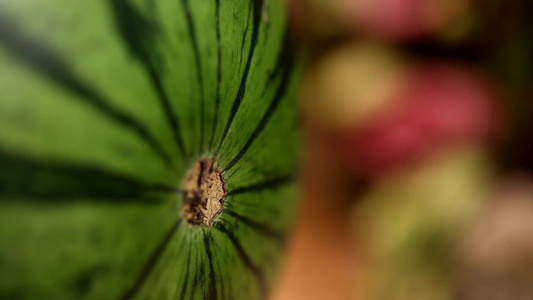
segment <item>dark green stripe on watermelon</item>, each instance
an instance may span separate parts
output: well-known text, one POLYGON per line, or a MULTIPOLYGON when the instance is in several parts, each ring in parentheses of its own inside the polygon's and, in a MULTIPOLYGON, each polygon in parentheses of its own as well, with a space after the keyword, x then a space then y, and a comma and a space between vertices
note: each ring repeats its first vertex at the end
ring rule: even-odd
POLYGON ((49 202, 65 201, 77 197, 88 199, 111 201, 140 201, 147 202, 158 201, 157 193, 168 193, 181 194, 180 190, 175 187, 154 183, 145 183, 123 175, 110 172, 96 167, 39 161, 34 161, 30 158, 9 154, 0 150, 0 163, 2 170, 0 177, 2 196, 1 201, 12 199, 45 200, 49 202))
POLYGON ((287 230, 290 226, 295 206, 293 176, 297 155, 296 110, 297 68, 299 64, 290 52, 282 1, 222 0, 98 0, 81 2, 25 0, 0 2, 0 69, 10 71, 0 73, 0 196, 0 299, 264 299, 273 283, 287 230), (181 220, 182 180, 196 160, 214 157, 216 167, 222 170, 228 194, 213 226, 195 226, 181 220))
POLYGON ((216 276, 215 271, 213 265, 213 255, 211 251, 211 245, 214 241, 214 240, 210 233, 203 230, 204 238, 204 243, 206 254, 208 259, 209 269, 208 273, 209 275, 208 293, 209 297, 208 299, 213 300, 217 299, 217 295, 216 276))
MULTIPOLYGON (((228 165, 224 166, 222 172, 225 173, 235 165, 239 161, 255 140, 259 136, 266 126, 275 110, 276 110, 286 91, 288 83, 289 85, 293 59, 287 36, 286 34, 285 36, 283 48, 278 57, 278 62, 276 63, 276 67, 273 72, 274 75, 278 75, 280 79, 279 85, 273 99, 267 109, 256 128, 248 139, 246 143, 233 159, 229 163, 228 165)), ((271 83, 267 81, 265 86, 268 87, 271 83)), ((269 79, 273 77, 270 75, 269 79)))
POLYGON ((284 176, 277 178, 258 183, 243 187, 236 187, 229 191, 228 192, 228 196, 241 194, 260 191, 262 190, 275 188, 281 185, 292 183, 294 179, 293 174, 288 176, 284 176))
POLYGON ((182 285, 182 291, 181 291, 179 299, 182 300, 184 300, 185 299, 186 291, 187 293, 189 275, 191 267, 191 251, 189 251, 187 255, 187 262, 184 281, 182 285))
POLYGON ((215 107, 211 131, 211 136, 209 142, 209 151, 212 151, 213 147, 213 142, 215 134, 215 128, 218 122, 219 111, 220 105, 220 86, 222 78, 221 61, 221 56, 222 56, 220 43, 221 39, 220 26, 220 0, 216 0, 216 17, 215 15, 216 22, 216 33, 217 65, 216 69, 217 74, 216 87, 216 100, 214 105, 215 107))
POLYGON ((262 272, 259 267, 254 264, 249 256, 246 252, 241 244, 238 239, 234 236, 232 232, 227 229, 223 224, 217 222, 214 225, 214 227, 224 233, 231 242, 235 249, 239 257, 247 268, 252 274, 255 278, 260 288, 260 294, 262 295, 261 299, 265 299, 267 295, 267 288, 264 276, 262 272))
POLYGON ((142 269, 140 274, 137 279, 131 287, 127 289, 125 293, 120 299, 126 300, 127 299, 132 299, 135 295, 146 279, 150 274, 153 268, 160 258, 162 253, 168 245, 171 239, 178 229, 182 223, 182 219, 178 219, 178 220, 165 236, 163 240, 155 250, 149 257, 147 261, 142 269))
POLYGON ((204 86, 202 74, 202 67, 200 57, 198 42, 196 36, 196 30, 192 18, 190 8, 189 0, 181 0, 184 9, 187 25, 188 32, 190 36, 192 46, 194 54, 194 60, 196 68, 196 77, 198 82, 199 88, 198 90, 200 103, 200 144, 199 149, 204 150, 204 145, 205 119, 205 111, 204 86))
POLYGON ((134 132, 141 138, 146 141, 165 162, 170 165, 171 159, 168 153, 165 152, 156 140, 145 127, 132 117, 122 112, 109 104, 108 100, 98 92, 80 79, 76 77, 75 73, 68 68, 68 64, 61 59, 59 55, 53 52, 46 44, 46 42, 32 39, 26 36, 11 19, 0 11, 0 44, 13 54, 49 78, 70 91, 81 96, 80 100, 100 111, 104 115, 112 119, 121 125, 126 127, 134 132))
MULTIPOLYGON (((222 135, 221 141, 214 155, 218 155, 222 145, 222 143, 226 137, 243 100, 246 88, 246 83, 250 70, 253 57, 257 46, 260 27, 259 24, 261 20, 262 12, 264 3, 262 2, 265 0, 257 0, 252 7, 251 11, 253 11, 253 23, 251 37, 251 43, 249 52, 247 56, 245 68, 242 77, 236 97, 233 102, 230 114, 227 121, 222 135)), ((246 27, 245 34, 248 34, 248 29, 246 27)), ((246 39, 243 37, 243 46, 246 39)), ((241 45, 241 53, 243 48, 241 45)), ((248 21, 247 24, 248 27, 248 21)))
POLYGON ((281 243, 285 240, 285 232, 275 230, 269 227, 268 225, 257 222, 247 217, 244 217, 228 209, 223 209, 221 213, 230 215, 236 219, 237 224, 243 223, 248 226, 249 226, 260 234, 265 236, 276 240, 281 243))
POLYGON ((115 17, 117 29, 132 54, 139 59, 146 69, 146 71, 154 86, 171 128, 178 147, 182 155, 185 155, 184 143, 179 131, 180 127, 179 122, 173 113, 173 109, 168 96, 162 84, 161 77, 164 73, 164 69, 159 65, 162 63, 160 55, 152 45, 157 42, 156 40, 161 34, 156 24, 146 19, 128 2, 123 0, 108 1, 115 17))

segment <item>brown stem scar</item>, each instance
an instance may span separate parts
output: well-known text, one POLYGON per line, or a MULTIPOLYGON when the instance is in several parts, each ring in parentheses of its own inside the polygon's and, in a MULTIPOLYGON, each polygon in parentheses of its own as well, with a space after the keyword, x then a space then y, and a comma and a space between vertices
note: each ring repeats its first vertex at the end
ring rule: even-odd
POLYGON ((214 158, 198 161, 185 179, 183 184, 184 188, 184 198, 181 212, 184 219, 189 223, 195 225, 199 225, 203 224, 209 226, 216 215, 222 210, 223 206, 224 198, 227 193, 225 189, 225 184, 220 171, 214 167, 214 158))

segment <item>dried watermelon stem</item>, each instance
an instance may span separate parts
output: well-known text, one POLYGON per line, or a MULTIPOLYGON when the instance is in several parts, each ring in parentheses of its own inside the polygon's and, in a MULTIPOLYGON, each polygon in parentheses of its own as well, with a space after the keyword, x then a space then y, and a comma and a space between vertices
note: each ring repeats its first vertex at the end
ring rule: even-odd
POLYGON ((216 215, 222 210, 224 198, 227 193, 225 187, 224 181, 220 171, 214 167, 214 158, 198 160, 184 181, 184 198, 182 208, 182 214, 184 219, 190 224, 195 225, 199 225, 203 224, 209 226, 216 215))

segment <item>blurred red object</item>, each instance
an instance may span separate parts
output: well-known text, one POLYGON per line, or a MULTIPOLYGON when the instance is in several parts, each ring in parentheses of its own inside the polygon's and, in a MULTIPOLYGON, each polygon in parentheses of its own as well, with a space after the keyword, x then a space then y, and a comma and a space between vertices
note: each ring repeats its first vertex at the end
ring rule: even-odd
POLYGON ((501 128, 501 117, 492 87, 472 71, 456 66, 439 63, 426 63, 413 68, 409 73, 405 88, 397 95, 393 106, 383 108, 381 114, 369 121, 351 130, 341 138, 340 147, 343 158, 348 162, 350 167, 358 172, 364 177, 379 177, 391 170, 415 162, 426 155, 441 149, 468 144, 488 143, 494 140, 501 128))
POLYGON ((370 35, 390 40, 407 39, 414 38, 437 31, 450 23, 454 19, 467 11, 469 1, 465 0, 340 0, 343 8, 341 12, 346 21, 362 32, 370 35))

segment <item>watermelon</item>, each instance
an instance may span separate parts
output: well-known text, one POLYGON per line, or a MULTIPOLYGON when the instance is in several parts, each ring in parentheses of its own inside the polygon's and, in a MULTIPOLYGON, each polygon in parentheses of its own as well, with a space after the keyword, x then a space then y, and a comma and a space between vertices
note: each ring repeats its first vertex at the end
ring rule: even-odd
POLYGON ((278 0, 98 0, 84 1, 51 0, 3 0, 0 6, 0 299, 265 299, 274 282, 286 235, 295 210, 294 176, 297 157, 298 135, 295 97, 297 92, 301 61, 291 48, 283 2, 278 0))

